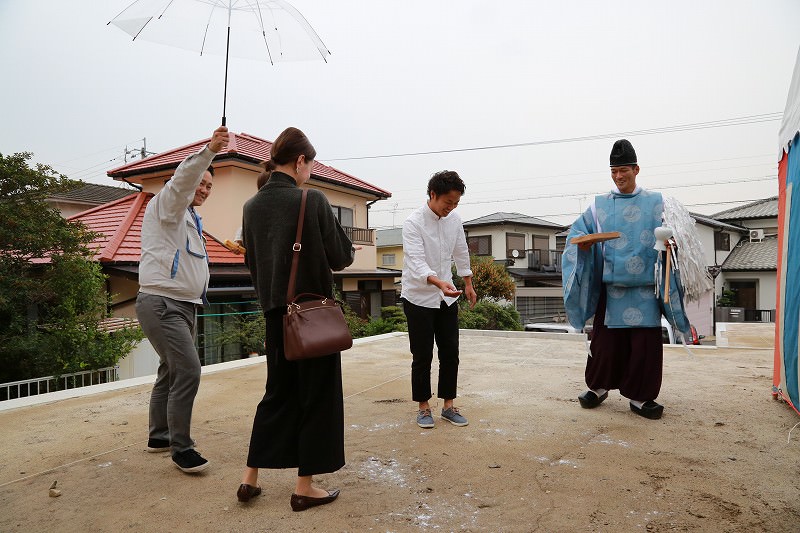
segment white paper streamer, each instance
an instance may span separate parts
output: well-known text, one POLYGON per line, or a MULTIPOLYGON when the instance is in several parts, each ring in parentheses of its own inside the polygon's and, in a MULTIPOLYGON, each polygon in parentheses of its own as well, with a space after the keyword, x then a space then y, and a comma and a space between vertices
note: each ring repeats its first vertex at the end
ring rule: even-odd
POLYGON ((704 294, 713 287, 711 276, 708 272, 702 244, 699 239, 695 227, 695 221, 683 205, 673 198, 664 195, 664 224, 672 228, 674 233, 673 237, 678 247, 676 269, 680 271, 681 282, 684 288, 684 294, 686 302, 697 301, 704 294))

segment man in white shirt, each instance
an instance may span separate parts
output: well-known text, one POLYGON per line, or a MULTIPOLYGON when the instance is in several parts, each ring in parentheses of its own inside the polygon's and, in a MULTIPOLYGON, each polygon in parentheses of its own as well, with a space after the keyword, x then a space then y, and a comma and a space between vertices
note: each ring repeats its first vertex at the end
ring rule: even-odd
POLYGON ((457 426, 466 426, 468 421, 453 404, 456 394, 459 357, 458 298, 462 292, 453 285, 451 265, 455 262, 457 273, 465 282, 464 292, 471 306, 475 305, 477 297, 472 285, 469 253, 461 219, 454 211, 465 191, 465 185, 455 171, 442 171, 433 175, 428 184, 428 202, 412 213, 404 223, 403 234, 404 261, 401 296, 408 324, 409 341, 412 354, 412 398, 420 404, 416 423, 423 428, 434 428, 429 401, 431 397, 431 369, 434 339, 438 348, 439 368, 437 395, 444 400, 441 417, 457 426))

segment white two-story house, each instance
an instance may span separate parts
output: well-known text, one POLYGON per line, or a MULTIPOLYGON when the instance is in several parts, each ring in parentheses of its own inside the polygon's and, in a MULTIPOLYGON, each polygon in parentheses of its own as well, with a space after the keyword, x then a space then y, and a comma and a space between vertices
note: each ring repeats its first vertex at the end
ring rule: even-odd
POLYGON ((516 284, 514 305, 520 313, 523 323, 549 321, 558 316, 563 316, 563 296, 561 286, 561 253, 564 243, 564 237, 556 238, 566 227, 543 219, 517 213, 498 212, 464 222, 464 227, 471 255, 488 256, 506 265, 516 284))

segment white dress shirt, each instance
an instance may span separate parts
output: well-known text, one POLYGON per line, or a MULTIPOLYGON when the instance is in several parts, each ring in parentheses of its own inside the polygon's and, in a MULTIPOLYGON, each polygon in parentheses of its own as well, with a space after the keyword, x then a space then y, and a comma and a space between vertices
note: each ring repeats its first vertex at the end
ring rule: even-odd
POLYGON ((402 232, 404 258, 401 297, 418 306, 438 309, 444 300, 449 307, 458 298, 445 296, 438 287, 427 282, 427 278, 432 275, 444 281, 452 283, 452 274, 451 265, 455 262, 459 277, 472 276, 469 254, 462 222, 458 214, 452 211, 444 218, 438 217, 427 204, 412 213, 405 221, 402 232))

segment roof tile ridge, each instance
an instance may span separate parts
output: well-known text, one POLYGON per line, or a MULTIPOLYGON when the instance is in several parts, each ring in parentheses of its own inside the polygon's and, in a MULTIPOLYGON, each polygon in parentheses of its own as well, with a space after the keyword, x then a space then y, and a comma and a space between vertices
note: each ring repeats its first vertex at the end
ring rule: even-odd
MULTIPOLYGON (((354 180, 360 183, 373 188, 390 195, 391 196, 390 192, 375 185, 350 174, 330 165, 327 165, 318 160, 314 160, 314 163, 333 170, 354 180)), ((312 168, 312 174, 313 172, 313 166, 312 168)))
POLYGON ((247 138, 247 139, 259 142, 264 142, 266 143, 273 144, 273 142, 255 135, 244 132, 242 132, 238 134, 240 137, 247 138))
POLYGON ((241 136, 241 134, 238 135, 232 131, 229 137, 229 142, 228 142, 225 150, 218 152, 218 154, 225 153, 238 153, 237 136, 241 136))
POLYGON ((80 185, 71 190, 52 194, 51 197, 62 197, 83 189, 88 188, 98 188, 118 190, 126 190, 131 192, 135 191, 118 186, 85 182, 78 180, 70 180, 80 185))
POLYGON ((135 194, 131 194, 121 198, 111 201, 107 203, 96 206, 84 211, 77 213, 66 218, 66 220, 71 221, 104 209, 114 206, 123 202, 127 202, 132 201, 132 196, 135 196, 135 194))
POLYGON ((127 235, 133 222, 136 218, 148 198, 148 193, 140 192, 134 199, 130 207, 111 237, 98 258, 100 262, 113 260, 114 257, 121 244, 124 242, 127 235))

